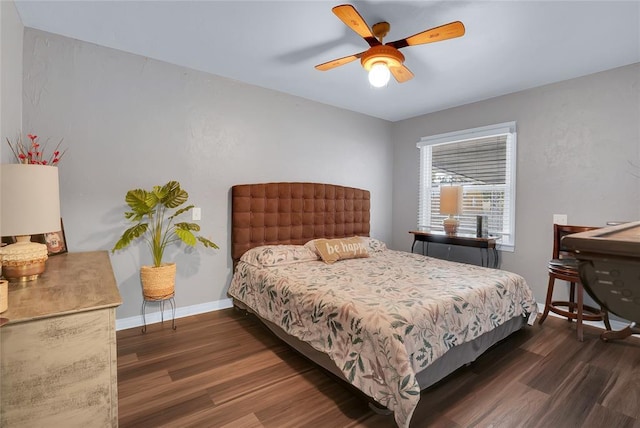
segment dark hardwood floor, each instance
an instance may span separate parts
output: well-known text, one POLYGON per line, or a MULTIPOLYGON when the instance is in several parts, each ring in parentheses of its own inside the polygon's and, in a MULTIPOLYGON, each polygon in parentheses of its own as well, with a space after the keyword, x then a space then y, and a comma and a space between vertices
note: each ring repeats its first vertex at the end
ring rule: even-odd
MULTIPOLYGON (((373 413, 363 398, 280 342, 255 318, 232 309, 228 309, 177 320, 177 331, 171 330, 170 323, 150 325, 145 335, 139 328, 119 331, 117 335, 118 361, 119 427, 222 427, 226 428, 291 427, 395 427, 393 417, 373 413)), ((607 344, 598 339, 599 330, 585 326, 585 340, 581 343, 576 340, 575 324, 550 316, 542 326, 534 325, 516 333, 486 353, 470 366, 463 368, 423 393, 412 421, 411 427, 640 427, 640 339, 632 338, 607 344)))

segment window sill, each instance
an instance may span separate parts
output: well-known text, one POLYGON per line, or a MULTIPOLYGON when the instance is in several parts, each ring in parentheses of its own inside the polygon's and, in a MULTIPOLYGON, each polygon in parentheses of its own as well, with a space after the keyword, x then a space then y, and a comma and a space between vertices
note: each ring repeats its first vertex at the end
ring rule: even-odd
POLYGON ((515 245, 513 244, 503 244, 497 243, 496 245, 496 249, 499 251, 510 252, 514 252, 515 250, 515 245))

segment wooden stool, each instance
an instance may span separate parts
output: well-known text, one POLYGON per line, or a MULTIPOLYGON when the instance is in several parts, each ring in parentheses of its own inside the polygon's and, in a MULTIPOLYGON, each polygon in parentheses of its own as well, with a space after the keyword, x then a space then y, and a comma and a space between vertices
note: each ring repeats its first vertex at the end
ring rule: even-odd
POLYGON ((554 224, 554 240, 553 259, 548 263, 549 280, 545 306, 543 313, 539 320, 539 324, 543 323, 550 311, 567 318, 570 323, 575 319, 577 323, 577 336, 579 341, 583 341, 583 321, 604 321, 607 330, 611 330, 608 313, 604 310, 583 304, 584 291, 578 272, 578 262, 574 257, 574 253, 562 245, 562 239, 565 235, 596 229, 595 227, 560 225, 554 224), (553 300, 553 292, 556 279, 567 281, 570 285, 568 301, 553 300))

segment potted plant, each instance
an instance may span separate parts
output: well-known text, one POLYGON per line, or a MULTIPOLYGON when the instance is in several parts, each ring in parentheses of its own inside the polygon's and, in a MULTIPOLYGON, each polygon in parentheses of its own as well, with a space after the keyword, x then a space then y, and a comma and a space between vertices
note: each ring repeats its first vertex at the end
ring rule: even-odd
POLYGON ((178 208, 188 201, 188 193, 180 187, 180 183, 176 181, 170 181, 163 186, 154 186, 152 190, 137 189, 129 190, 126 195, 125 200, 132 211, 125 212, 125 217, 136 224, 124 232, 113 248, 112 252, 125 248, 132 242, 138 238, 142 238, 148 245, 153 258, 153 266, 142 266, 140 270, 144 299, 159 300, 168 298, 174 295, 176 264, 172 263, 163 263, 164 251, 169 244, 180 242, 193 247, 199 242, 206 247, 217 249, 219 248, 215 243, 193 233, 200 231, 200 227, 197 223, 175 222, 177 217, 191 210, 195 205, 189 205, 178 209, 170 215, 169 210, 178 208))

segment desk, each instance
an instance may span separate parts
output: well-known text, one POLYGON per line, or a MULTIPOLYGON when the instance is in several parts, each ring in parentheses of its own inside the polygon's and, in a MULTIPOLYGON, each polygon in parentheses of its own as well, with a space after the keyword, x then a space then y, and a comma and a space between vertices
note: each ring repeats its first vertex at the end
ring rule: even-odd
POLYGON ((496 248, 496 238, 492 237, 486 238, 480 238, 470 234, 464 234, 448 235, 443 232, 413 231, 408 232, 414 235, 414 240, 411 249, 413 253, 416 242, 423 242, 423 254, 428 256, 428 243, 434 243, 479 248, 481 256, 481 265, 494 268, 499 267, 499 254, 496 248), (490 250, 494 257, 490 257, 490 250), (426 243, 426 249, 425 251, 424 243, 426 243), (489 264, 491 258, 493 263, 489 264))
POLYGON ((584 288, 593 299, 603 308, 608 311, 632 322, 627 328, 619 331, 606 331, 601 334, 601 340, 621 339, 633 334, 640 334, 640 280, 640 221, 635 221, 614 226, 606 227, 569 235, 563 238, 563 243, 566 247, 576 251, 576 258, 580 261, 579 272, 584 288))

